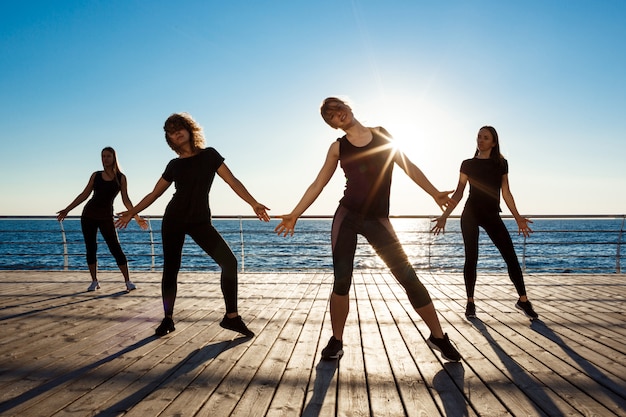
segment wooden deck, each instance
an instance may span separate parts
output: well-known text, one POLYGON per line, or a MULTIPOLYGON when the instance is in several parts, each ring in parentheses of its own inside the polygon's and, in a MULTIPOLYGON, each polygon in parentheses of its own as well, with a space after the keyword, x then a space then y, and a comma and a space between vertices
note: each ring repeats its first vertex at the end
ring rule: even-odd
POLYGON ((332 273, 241 273, 239 295, 240 313, 257 335, 250 340, 218 327, 224 310, 217 274, 184 273, 180 276, 175 318, 176 331, 162 338, 154 338, 154 329, 162 318, 159 273, 132 273, 139 290, 126 294, 119 273, 100 273, 101 291, 85 293, 89 280, 87 272, 0 272, 0 415, 33 416, 368 416, 626 416, 626 275, 527 275, 528 292, 542 320, 531 322, 514 309, 515 290, 505 275, 480 276, 477 288, 477 320, 464 319, 465 296, 462 275, 420 273, 434 300, 445 330, 464 357, 461 363, 446 363, 424 343, 430 334, 390 275, 380 271, 360 271, 354 276, 350 313, 344 338, 345 355, 340 362, 320 362, 320 352, 331 335, 327 304, 332 281, 332 273))

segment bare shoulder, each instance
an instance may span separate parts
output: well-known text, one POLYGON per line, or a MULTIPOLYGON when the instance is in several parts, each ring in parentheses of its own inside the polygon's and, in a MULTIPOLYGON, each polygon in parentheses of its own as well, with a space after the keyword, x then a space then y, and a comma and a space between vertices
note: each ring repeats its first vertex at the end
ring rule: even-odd
POLYGON ((331 144, 328 151, 328 156, 334 156, 339 157, 340 147, 339 141, 338 140, 331 143, 331 144))
POLYGON ((89 182, 94 182, 98 174, 102 173, 104 171, 96 171, 92 173, 89 179, 89 182))
POLYGON ((377 126, 377 127, 370 128, 377 133, 388 138, 392 138, 391 134, 383 127, 381 126, 377 126))

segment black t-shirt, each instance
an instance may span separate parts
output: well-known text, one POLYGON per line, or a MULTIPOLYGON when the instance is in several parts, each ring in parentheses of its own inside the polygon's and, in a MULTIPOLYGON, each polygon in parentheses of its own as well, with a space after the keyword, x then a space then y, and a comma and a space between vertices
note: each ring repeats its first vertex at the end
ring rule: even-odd
POLYGON ((174 159, 169 162, 161 178, 169 182, 174 182, 176 190, 166 209, 164 216, 175 216, 177 220, 188 222, 199 222, 210 221, 209 193, 217 170, 224 162, 224 158, 213 148, 202 149, 198 154, 191 157, 174 159))
POLYGON ((465 207, 474 209, 476 213, 482 212, 495 213, 501 212, 500 205, 500 193, 502 182, 502 176, 508 174, 508 163, 506 159, 502 159, 500 164, 499 162, 491 159, 485 159, 474 158, 462 161, 460 171, 468 176, 470 187, 469 196, 465 207))
POLYGON ((112 218, 113 214, 113 202, 120 190, 120 185, 124 174, 117 172, 117 181, 113 180, 107 181, 102 178, 103 171, 99 171, 95 173, 93 189, 93 196, 84 207, 82 216, 94 219, 103 219, 112 218))
POLYGON ((390 188, 394 163, 393 156, 394 149, 390 142, 390 137, 382 127, 375 129, 370 129, 372 133, 372 140, 366 146, 358 147, 351 144, 345 135, 338 139, 340 147, 339 157, 341 166, 346 176, 346 186, 340 204, 352 211, 360 214, 366 218, 388 217, 389 213, 390 188))

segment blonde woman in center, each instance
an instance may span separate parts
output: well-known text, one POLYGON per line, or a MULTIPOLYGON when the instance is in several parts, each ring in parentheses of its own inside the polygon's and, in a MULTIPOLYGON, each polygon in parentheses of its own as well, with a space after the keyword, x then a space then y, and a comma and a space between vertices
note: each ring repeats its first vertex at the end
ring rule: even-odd
POLYGON ((434 187, 418 167, 411 162, 404 154, 393 146, 391 137, 383 127, 366 127, 355 118, 349 104, 335 97, 329 97, 322 102, 321 117, 331 128, 343 130, 344 135, 331 144, 322 168, 291 213, 281 216, 282 221, 274 230, 280 235, 293 235, 297 220, 318 197, 333 175, 339 163, 346 176, 346 188, 333 219, 331 237, 334 274, 334 283, 330 301, 330 312, 333 335, 322 352, 322 360, 340 359, 343 354, 343 331, 349 311, 349 291, 352 279, 354 259, 358 234, 363 235, 390 269, 393 275, 404 288, 412 305, 432 332, 427 342, 430 347, 439 351, 446 360, 459 361, 461 356, 442 329, 434 306, 427 290, 417 276, 394 231, 389 218, 389 201, 393 166, 398 165, 420 187, 430 195, 440 207, 447 203, 449 192, 441 192, 434 187))

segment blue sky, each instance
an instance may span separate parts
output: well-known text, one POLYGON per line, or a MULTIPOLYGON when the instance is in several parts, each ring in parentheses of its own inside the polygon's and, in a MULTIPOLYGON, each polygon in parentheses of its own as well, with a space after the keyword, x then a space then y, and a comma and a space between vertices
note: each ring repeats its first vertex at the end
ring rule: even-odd
MULTIPOLYGON (((626 4, 623 0, 501 1, 258 1, 32 1, 0 2, 0 118, 2 145, 0 215, 51 215, 68 205, 84 188, 92 172, 101 169, 100 149, 113 145, 129 182, 129 194, 135 204, 152 189, 169 160, 176 157, 164 141, 162 123, 173 112, 189 111, 204 128, 208 143, 224 156, 229 167, 258 200, 270 207, 272 216, 289 212, 318 173, 329 146, 339 134, 324 124, 317 109, 326 96, 337 95, 351 99, 356 117, 367 125, 383 125, 439 189, 455 189, 461 161, 473 155, 477 130, 485 123, 495 126, 500 135, 502 153, 509 159, 511 188, 521 214, 622 214, 626 212, 626 4)), ((391 214, 437 214, 440 209, 399 169, 395 170, 391 202, 391 214)), ((252 214, 251 210, 218 178, 210 195, 213 214, 252 214)), ((306 214, 332 214, 342 193, 343 177, 339 168, 330 184, 306 214)), ((162 214, 174 186, 144 214, 162 214)), ((115 202, 116 211, 124 210, 120 197, 115 202)), ((80 215, 80 206, 70 214, 80 215)))

